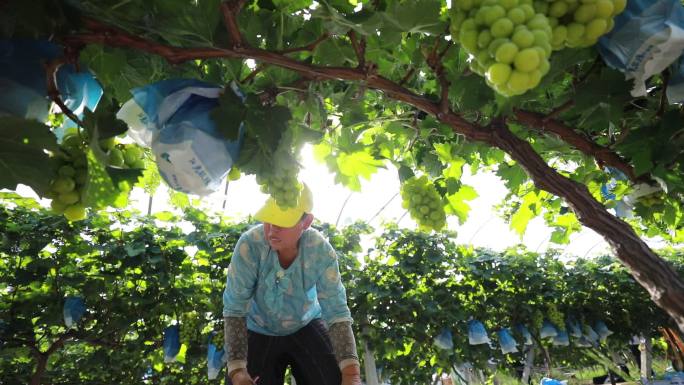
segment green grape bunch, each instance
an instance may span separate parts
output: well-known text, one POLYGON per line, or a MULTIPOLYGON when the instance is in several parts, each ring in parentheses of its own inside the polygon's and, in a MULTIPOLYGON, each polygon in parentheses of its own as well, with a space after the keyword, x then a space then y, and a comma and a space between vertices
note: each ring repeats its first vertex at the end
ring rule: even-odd
POLYGON ((441 197, 433 184, 426 175, 419 177, 412 177, 405 181, 401 187, 402 207, 408 210, 411 216, 418 224, 420 228, 428 231, 432 230, 439 231, 446 225, 446 217, 441 197))
POLYGON ((46 194, 46 198, 52 199, 51 204, 51 208, 54 213, 63 215, 70 221, 78 221, 86 218, 87 214, 86 207, 83 202, 83 190, 88 178, 87 163, 87 159, 84 150, 84 140, 77 131, 71 130, 66 132, 60 145, 61 150, 58 154, 59 159, 58 163, 57 176, 50 184, 50 191, 46 194))
POLYGON ((543 325, 544 317, 541 311, 537 310, 535 310, 532 316, 531 322, 534 329, 538 331, 541 330, 541 329, 543 325))
POLYGON ((499 93, 505 96, 520 95, 537 86, 550 69, 549 57, 552 51, 551 41, 552 37, 552 28, 548 18, 543 14, 535 11, 532 0, 464 0, 454 2, 451 11, 450 31, 453 39, 459 43, 470 55, 469 64, 472 71, 485 77, 487 84, 499 93))
POLYGON ((140 147, 134 144, 129 144, 117 143, 116 138, 107 138, 109 139, 100 140, 99 144, 101 149, 107 154, 107 165, 111 167, 122 168, 130 168, 143 169, 145 168, 144 157, 144 150, 140 147))
POLYGON ((558 50, 568 47, 588 47, 596 44, 599 38, 610 31, 614 25, 614 18, 625 9, 627 0, 536 0, 534 4, 535 11, 546 15, 553 29, 551 43, 554 50, 558 50))
POLYGON ((181 343, 185 343, 187 345, 194 343, 200 339, 201 335, 201 330, 199 317, 197 313, 193 311, 194 312, 183 313, 181 317, 180 327, 180 331, 179 335, 181 343))
POLYGON ((565 318, 563 313, 559 311, 556 305, 552 303, 546 305, 547 309, 546 315, 550 322, 554 324, 559 330, 565 330, 565 318))
POLYGON ((293 166, 291 167, 279 167, 274 170, 270 170, 257 175, 256 179, 262 192, 271 196, 281 208, 286 209, 296 207, 298 203, 298 200, 302 187, 301 183, 297 180, 298 168, 293 166))

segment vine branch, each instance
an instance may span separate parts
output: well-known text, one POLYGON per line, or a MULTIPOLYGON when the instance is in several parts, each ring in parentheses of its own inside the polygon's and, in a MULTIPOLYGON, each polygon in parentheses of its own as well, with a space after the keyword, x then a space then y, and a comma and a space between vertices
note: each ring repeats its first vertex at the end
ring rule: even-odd
POLYGON ((62 112, 80 127, 84 127, 84 124, 76 114, 68 108, 62 99, 56 83, 56 75, 61 65, 65 64, 66 62, 63 58, 54 60, 46 64, 46 68, 47 94, 54 103, 57 104, 62 112))
POLYGON ((228 34, 231 49, 238 49, 244 46, 244 44, 237 21, 237 17, 246 0, 229 0, 221 3, 221 9, 224 21, 228 34))
MULTIPOLYGON (((73 47, 78 47, 88 44, 97 44, 138 50, 160 56, 166 59, 169 63, 176 64, 191 60, 216 58, 251 59, 267 64, 274 65, 296 71, 312 81, 331 80, 362 81, 369 87, 383 92, 393 98, 412 105, 428 113, 439 117, 444 123, 451 125, 460 133, 472 140, 486 140, 492 135, 481 127, 467 121, 457 114, 450 110, 444 112, 443 107, 424 97, 416 94, 396 83, 380 75, 368 76, 367 72, 358 68, 318 66, 301 62, 278 53, 257 48, 245 47, 238 49, 231 49, 210 47, 200 48, 187 48, 175 47, 155 42, 103 24, 91 19, 86 19, 83 26, 91 32, 68 36, 61 39, 64 43, 73 47)), ((227 7, 224 2, 221 7, 227 7)))
POLYGON ((350 30, 347 34, 350 39, 352 45, 358 59, 358 68, 363 69, 365 68, 365 56, 366 42, 364 38, 359 41, 354 30, 350 30))
POLYGON ((278 51, 276 53, 284 54, 296 52, 307 51, 314 51, 317 46, 331 36, 326 32, 314 41, 305 46, 299 47, 295 47, 278 51))
POLYGON ((590 156, 597 160, 599 164, 606 165, 618 169, 634 182, 640 181, 631 165, 616 153, 610 149, 597 144, 586 138, 578 133, 570 127, 557 120, 549 119, 549 116, 534 112, 522 110, 516 110, 514 114, 516 119, 521 123, 530 128, 543 132, 549 132, 553 133, 569 144, 573 146, 585 154, 590 156))

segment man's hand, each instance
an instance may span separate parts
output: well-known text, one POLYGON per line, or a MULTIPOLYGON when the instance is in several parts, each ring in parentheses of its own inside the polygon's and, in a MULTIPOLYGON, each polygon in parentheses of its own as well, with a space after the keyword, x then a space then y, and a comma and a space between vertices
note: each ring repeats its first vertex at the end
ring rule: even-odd
POLYGON ((354 364, 355 365, 348 365, 342 369, 342 380, 341 385, 360 385, 362 384, 360 376, 360 370, 359 366, 354 364))
POLYGON ((240 368, 242 369, 237 369, 230 373, 230 377, 233 385, 251 385, 255 384, 251 377, 245 368, 240 368))

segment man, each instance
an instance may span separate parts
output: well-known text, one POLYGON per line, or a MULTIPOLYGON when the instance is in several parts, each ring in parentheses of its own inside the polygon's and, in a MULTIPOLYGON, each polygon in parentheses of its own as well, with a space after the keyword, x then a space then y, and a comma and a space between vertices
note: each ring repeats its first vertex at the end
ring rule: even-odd
POLYGON ((270 198, 254 217, 264 224, 253 227, 242 235, 238 241, 228 270, 226 286, 223 296, 226 351, 228 355, 227 374, 234 385, 283 385, 286 368, 290 367, 298 385, 360 385, 360 371, 354 336, 351 327, 352 318, 346 302, 346 292, 340 278, 336 252, 318 231, 311 228, 313 200, 311 190, 303 184, 297 207, 283 210, 270 198))

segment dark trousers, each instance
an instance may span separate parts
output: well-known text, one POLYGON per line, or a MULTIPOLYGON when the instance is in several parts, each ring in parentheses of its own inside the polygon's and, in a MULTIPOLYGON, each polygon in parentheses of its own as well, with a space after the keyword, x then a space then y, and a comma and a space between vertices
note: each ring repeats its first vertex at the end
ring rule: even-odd
POLYGON ((293 334, 285 336, 270 336, 248 331, 248 371, 252 378, 259 377, 257 385, 283 385, 286 368, 289 366, 296 381, 297 385, 341 385, 341 374, 333 351, 328 332, 322 320, 314 319, 306 326, 293 334))

